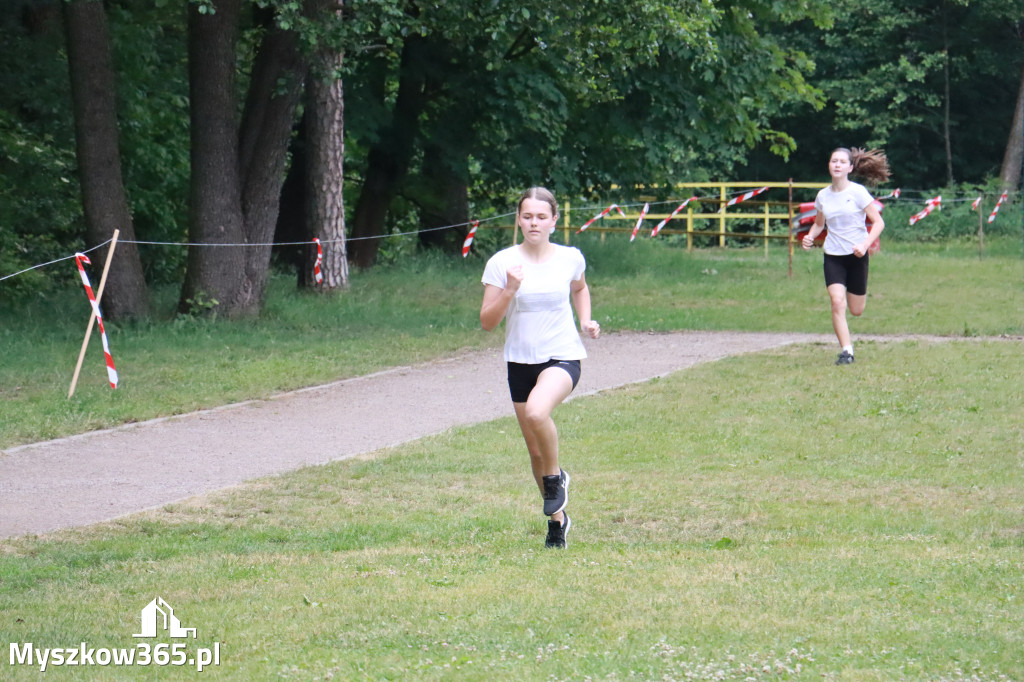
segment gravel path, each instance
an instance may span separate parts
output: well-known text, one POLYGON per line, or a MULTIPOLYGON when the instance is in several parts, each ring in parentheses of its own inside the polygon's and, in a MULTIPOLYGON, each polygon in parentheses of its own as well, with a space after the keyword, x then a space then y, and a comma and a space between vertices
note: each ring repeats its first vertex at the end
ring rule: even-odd
MULTIPOLYGON (((472 351, 451 359, 395 369, 250 402, 10 449, 0 454, 0 537, 35 534, 103 521, 257 478, 365 453, 437 433, 455 426, 481 422, 512 414, 500 350, 472 351)), ((687 332, 667 334, 616 333, 585 341, 589 352, 574 398, 611 388, 643 381, 731 355, 759 351, 793 343, 818 342, 835 344, 833 336, 784 333, 687 332)), ((823 349, 822 362, 831 361, 823 349)))

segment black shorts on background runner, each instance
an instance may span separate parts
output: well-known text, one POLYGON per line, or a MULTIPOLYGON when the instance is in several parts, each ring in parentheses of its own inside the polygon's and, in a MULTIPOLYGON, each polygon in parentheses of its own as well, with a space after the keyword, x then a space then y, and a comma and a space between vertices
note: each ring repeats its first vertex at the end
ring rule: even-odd
POLYGON ((853 254, 840 256, 825 254, 823 265, 826 287, 836 284, 841 284, 845 286, 849 294, 858 295, 866 295, 869 265, 869 258, 867 254, 859 258, 853 254))

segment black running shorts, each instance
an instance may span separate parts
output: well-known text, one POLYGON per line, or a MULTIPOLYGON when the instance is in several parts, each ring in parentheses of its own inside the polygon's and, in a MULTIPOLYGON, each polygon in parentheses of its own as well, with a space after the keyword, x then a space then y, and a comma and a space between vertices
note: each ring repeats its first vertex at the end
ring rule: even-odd
POLYGON ((841 284, 846 287, 847 293, 855 295, 866 295, 869 266, 869 258, 867 254, 859 258, 853 254, 847 255, 836 255, 824 254, 824 274, 826 287, 836 284, 841 284))
POLYGON ((553 359, 544 363, 534 364, 527 364, 508 362, 508 381, 512 402, 517 403, 525 403, 536 384, 542 371, 550 367, 558 367, 566 371, 571 376, 573 388, 575 388, 581 376, 581 360, 561 360, 553 359))

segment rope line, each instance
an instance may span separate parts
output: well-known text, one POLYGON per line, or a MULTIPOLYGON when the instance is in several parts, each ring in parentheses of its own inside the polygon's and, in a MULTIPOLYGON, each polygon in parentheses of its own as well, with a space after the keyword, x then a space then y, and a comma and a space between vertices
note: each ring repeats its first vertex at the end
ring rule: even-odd
MULTIPOLYGON (((314 245, 316 241, 240 243, 170 242, 120 239, 121 243, 140 245, 188 247, 261 247, 314 245)), ((321 244, 327 244, 399 237, 404 237, 431 232, 472 226, 474 220, 466 222, 411 231, 361 237, 349 237, 331 240, 320 240, 321 244)), ((73 254, 23 269, 0 277, 1 282, 29 272, 68 260, 75 259, 73 254)), ((691 201, 711 203, 726 203, 729 198, 748 192, 750 189, 739 189, 726 194, 726 200, 720 197, 698 196, 691 197, 691 201)), ((1002 192, 979 191, 966 197, 943 199, 943 203, 948 204, 973 202, 980 196, 999 196, 1002 192)), ((633 208, 648 203, 650 207, 679 204, 679 198, 653 202, 638 202, 618 205, 622 208, 633 208)), ((902 194, 914 193, 931 198, 933 190, 900 189, 902 194)), ((479 222, 490 222, 514 216, 516 211, 487 218, 479 219, 479 222)), ((910 200, 900 197, 893 197, 886 200, 890 202, 911 203, 927 203, 927 200, 910 200)), ((573 207, 573 211, 590 212, 604 205, 573 207)), ((110 243, 110 239, 79 253, 90 253, 110 243)), ((1008 190, 1009 195, 1021 194, 1019 190, 1008 190)), ((785 189, 785 187, 777 187, 773 189, 785 189)))
MULTIPOLYGON (((60 258, 44 263, 32 266, 23 270, 7 275, 0 277, 0 282, 31 271, 67 260, 71 260, 75 258, 74 253, 73 255, 60 258)), ((91 248, 80 252, 86 254, 101 248, 111 242, 113 240, 109 239, 91 248)))

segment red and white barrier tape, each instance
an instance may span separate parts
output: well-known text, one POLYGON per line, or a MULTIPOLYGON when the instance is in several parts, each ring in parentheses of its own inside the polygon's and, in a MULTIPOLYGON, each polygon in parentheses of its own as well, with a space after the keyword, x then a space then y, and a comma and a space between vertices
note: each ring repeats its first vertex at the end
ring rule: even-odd
POLYGON ((621 208, 617 204, 613 204, 582 225, 577 232, 577 235, 588 228, 592 223, 605 216, 613 210, 616 210, 622 217, 626 217, 621 208))
POLYGON ((971 209, 973 210, 977 210, 982 199, 982 196, 978 196, 975 200, 972 201, 971 205, 971 209))
POLYGON ((649 209, 650 204, 646 202, 641 212, 635 225, 630 238, 630 242, 634 241, 640 226, 642 223, 649 209))
POLYGON ((735 197, 726 203, 725 207, 732 206, 747 200, 768 190, 768 186, 767 186, 745 193, 739 197, 735 197))
POLYGON ((928 200, 924 209, 918 213, 910 217, 909 224, 913 225, 920 220, 930 214, 933 210, 941 205, 941 195, 928 200))
POLYGON ((899 198, 901 193, 900 188, 896 188, 893 192, 883 197, 881 197, 877 200, 883 200, 891 198, 899 198))
POLYGON ((687 206, 693 200, 697 199, 697 197, 690 197, 677 207, 669 216, 670 217, 664 219, 655 226, 652 231, 651 238, 656 237, 663 227, 687 206))
POLYGON ((467 257, 480 221, 476 220, 472 222, 472 226, 464 241, 462 248, 462 257, 467 257))
POLYGON ((986 221, 991 224, 994 220, 1002 204, 1006 201, 1007 197, 1007 192, 1003 192, 997 202, 993 210, 986 221))
POLYGON ((96 318, 100 332, 102 344, 104 352, 108 378, 112 389, 116 389, 118 382, 118 375, 111 356, 107 337, 98 303, 95 298, 89 279, 82 263, 92 263, 85 254, 80 253, 76 253, 75 258, 86 293, 96 318))
POLYGON ((314 265, 314 278, 316 283, 318 284, 322 283, 323 279, 321 268, 323 257, 323 252, 320 240, 319 238, 313 238, 317 248, 317 256, 314 265))

